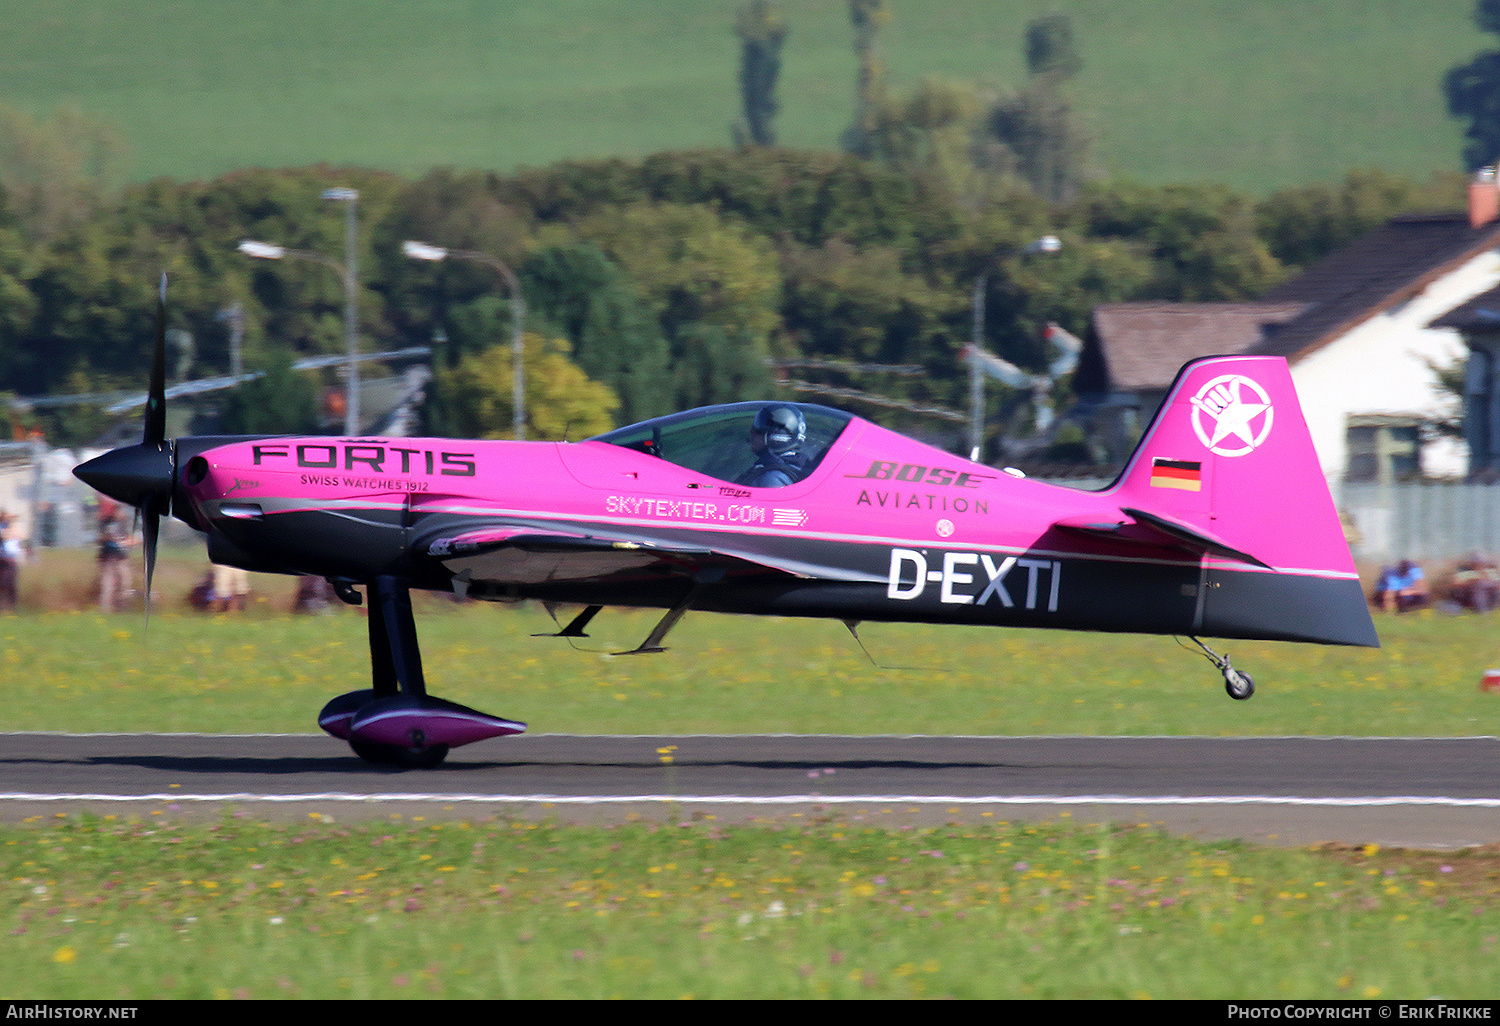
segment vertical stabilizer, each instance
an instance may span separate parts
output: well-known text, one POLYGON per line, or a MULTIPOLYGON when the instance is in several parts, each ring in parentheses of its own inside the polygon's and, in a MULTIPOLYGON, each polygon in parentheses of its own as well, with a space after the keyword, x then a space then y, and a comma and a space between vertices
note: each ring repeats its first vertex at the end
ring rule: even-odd
POLYGON ((1185 539, 1196 534, 1215 543, 1203 546, 1204 576, 1200 614, 1202 632, 1221 636, 1266 637, 1371 645, 1378 643, 1343 529, 1318 460, 1287 365, 1280 357, 1235 356, 1206 358, 1185 364, 1119 480, 1108 491, 1124 509, 1138 510, 1169 528, 1180 525, 1185 539))

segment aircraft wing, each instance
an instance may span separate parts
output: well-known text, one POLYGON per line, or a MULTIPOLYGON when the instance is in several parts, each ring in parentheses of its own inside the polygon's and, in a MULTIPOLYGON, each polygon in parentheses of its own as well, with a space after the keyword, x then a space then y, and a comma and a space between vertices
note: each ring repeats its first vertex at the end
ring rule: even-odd
POLYGON ((1055 521, 1054 526, 1064 530, 1121 543, 1157 547, 1165 546, 1202 554, 1214 555, 1270 569, 1271 566, 1252 554, 1236 548, 1207 532, 1181 523, 1171 518, 1132 507, 1122 507, 1115 516, 1070 517, 1055 521))
POLYGON ((788 556, 734 551, 727 548, 602 534, 499 524, 477 528, 467 528, 428 539, 418 552, 443 564, 449 571, 466 580, 513 584, 531 584, 596 580, 617 574, 657 567, 673 572, 692 574, 708 571, 723 573, 740 571, 780 573, 798 577, 827 580, 884 582, 885 578, 841 567, 822 565, 788 556))

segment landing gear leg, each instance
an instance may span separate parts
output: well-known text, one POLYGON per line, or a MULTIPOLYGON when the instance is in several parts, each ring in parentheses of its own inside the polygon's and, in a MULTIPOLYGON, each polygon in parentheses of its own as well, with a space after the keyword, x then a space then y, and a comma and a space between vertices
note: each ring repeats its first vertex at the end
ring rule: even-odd
MULTIPOLYGON (((374 699, 403 697, 426 698, 426 690, 409 589, 403 582, 391 577, 377 577, 368 587, 369 600, 368 631, 374 699)), ((447 744, 427 744, 423 731, 413 728, 405 746, 366 738, 349 738, 349 744, 356 754, 367 761, 406 768, 432 768, 442 763, 450 750, 447 744)))
POLYGON ((1194 636, 1189 638, 1202 650, 1205 655, 1223 674, 1227 694, 1234 700, 1246 700, 1254 694, 1254 680, 1250 675, 1234 668, 1227 655, 1219 655, 1194 636))
POLYGON ((369 586, 370 606, 368 620, 368 632, 371 657, 373 686, 378 696, 387 697, 402 693, 425 698, 426 690, 409 590, 403 582, 391 577, 379 577, 369 586))
POLYGON ((394 577, 378 577, 368 585, 370 604, 368 627, 373 687, 341 695, 329 702, 319 716, 319 724, 326 732, 349 743, 354 752, 366 761, 408 769, 431 768, 443 762, 451 748, 494 737, 525 732, 526 724, 497 717, 427 694, 408 585, 394 577))

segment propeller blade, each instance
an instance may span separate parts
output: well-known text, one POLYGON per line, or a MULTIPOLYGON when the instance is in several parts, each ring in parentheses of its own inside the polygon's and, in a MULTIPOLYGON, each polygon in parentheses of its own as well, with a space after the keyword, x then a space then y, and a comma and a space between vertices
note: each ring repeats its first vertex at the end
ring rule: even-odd
POLYGON ((146 569, 146 615, 149 623, 152 587, 162 515, 170 515, 175 474, 175 444, 166 440, 165 393, 166 276, 163 272, 159 290, 156 333, 141 444, 112 450, 76 468, 73 473, 88 485, 118 501, 136 507, 137 524, 143 521, 146 569))
POLYGON ((147 508, 144 513, 144 547, 145 569, 145 588, 144 603, 145 617, 148 625, 152 601, 152 591, 160 524, 160 517, 153 506, 147 508))
POLYGON ((165 420, 166 310, 166 295, 167 277, 163 271, 160 282, 157 315, 157 324, 144 422, 143 444, 149 446, 160 445, 165 441, 166 427, 165 420))

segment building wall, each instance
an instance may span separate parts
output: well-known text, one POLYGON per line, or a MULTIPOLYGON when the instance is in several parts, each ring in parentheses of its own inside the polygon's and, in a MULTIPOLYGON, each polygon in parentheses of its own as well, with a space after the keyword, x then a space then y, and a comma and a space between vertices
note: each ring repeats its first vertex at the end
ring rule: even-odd
MULTIPOLYGON (((1347 427, 1351 414, 1430 416, 1450 408, 1452 401, 1438 390, 1436 379, 1425 360, 1445 365, 1465 356, 1467 349, 1457 330, 1426 328, 1429 323, 1500 283, 1500 255, 1493 251, 1476 258, 1400 306, 1365 321, 1343 337, 1294 363, 1292 372, 1322 468, 1332 486, 1341 481, 1347 461, 1347 427)), ((1467 448, 1457 441, 1443 440, 1423 448, 1423 470, 1430 475, 1461 477, 1467 472, 1467 448)))

